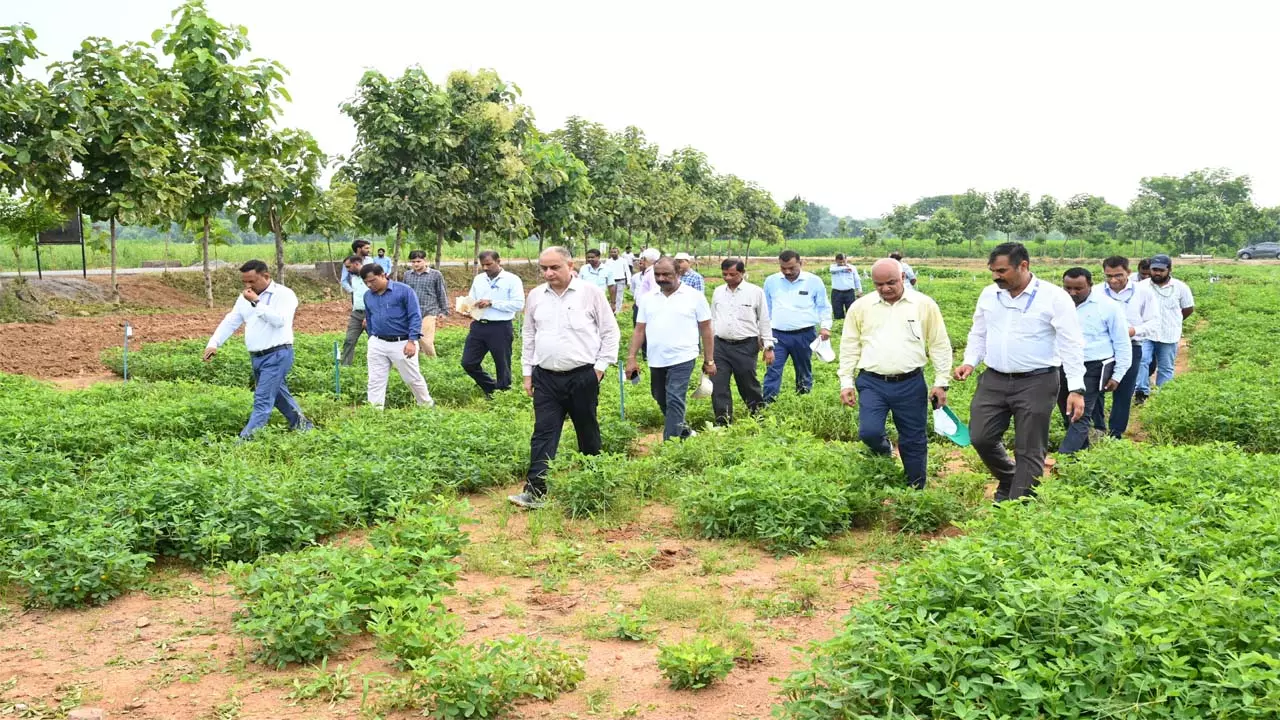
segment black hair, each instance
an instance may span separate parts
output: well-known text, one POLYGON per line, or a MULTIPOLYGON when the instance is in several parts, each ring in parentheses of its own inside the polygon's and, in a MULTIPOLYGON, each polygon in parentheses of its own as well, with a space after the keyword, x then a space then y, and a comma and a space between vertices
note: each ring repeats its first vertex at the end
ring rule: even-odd
POLYGON ((1144 258, 1139 261, 1138 266, 1139 270, 1150 270, 1150 259, 1144 258))
POLYGON ((597 256, 597 257, 601 255, 600 251, 595 248, 591 248, 586 251, 585 255, 588 257, 597 256))
POLYGON ((362 279, 366 279, 371 276, 380 276, 385 274, 385 272, 381 266, 376 263, 370 263, 362 267, 360 271, 360 276, 362 279))
POLYGON ((778 255, 779 262, 788 262, 792 260, 800 261, 800 254, 794 250, 788 249, 783 251, 778 255))
POLYGON ((842 253, 837 253, 833 258, 837 261, 844 260, 845 258, 844 254, 842 253))
POLYGON ((897 260, 901 262, 903 258, 903 254, 899 251, 894 251, 889 254, 889 258, 897 260))
POLYGON ((1090 284, 1092 284, 1092 275, 1090 271, 1082 267, 1073 267, 1064 272, 1063 276, 1064 280, 1069 278, 1073 279, 1082 277, 1090 284))
POLYGON ((745 264, 741 259, 735 258, 725 258, 721 264, 721 270, 735 269, 740 273, 745 272, 745 264))
POLYGON ((633 246, 629 245, 625 247, 625 251, 627 252, 631 252, 633 246))
POLYGON ((1103 260, 1103 268, 1122 268, 1127 271, 1129 270, 1128 258, 1121 256, 1112 256, 1103 260))
POLYGON ((380 248, 376 251, 380 254, 385 254, 386 251, 385 248, 380 248))
POLYGON ((1007 242, 998 245, 990 252, 988 259, 988 265, 993 264, 997 257, 1007 257, 1010 263, 1015 266, 1019 265, 1023 262, 1029 262, 1030 258, 1029 254, 1026 248, 1022 243, 1014 242, 1007 242))
POLYGON ((239 269, 241 273, 253 271, 262 274, 267 274, 269 270, 268 266, 263 260, 253 259, 244 263, 239 269))
POLYGON ((358 255, 353 254, 347 257, 343 261, 344 265, 352 263, 364 264, 364 258, 358 255))
POLYGON ((494 250, 483 250, 478 253, 477 258, 478 261, 482 262, 487 259, 491 259, 495 262, 500 262, 500 257, 498 252, 494 250))
POLYGON ((357 239, 351 243, 351 247, 353 254, 358 253, 359 249, 363 247, 371 245, 369 241, 361 239, 357 239))
POLYGON ((420 250, 414 250, 409 253, 408 259, 411 260, 420 258, 425 259, 426 255, 424 251, 420 250))

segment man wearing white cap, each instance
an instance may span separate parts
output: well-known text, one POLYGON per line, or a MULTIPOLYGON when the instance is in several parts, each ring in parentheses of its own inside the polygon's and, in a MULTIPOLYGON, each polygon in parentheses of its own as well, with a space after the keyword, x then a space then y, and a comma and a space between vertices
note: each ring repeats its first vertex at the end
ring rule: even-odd
POLYGON ((692 269, 691 265, 693 260, 692 256, 684 252, 675 254, 674 258, 680 277, 681 283, 701 292, 705 288, 704 278, 699 273, 692 269))

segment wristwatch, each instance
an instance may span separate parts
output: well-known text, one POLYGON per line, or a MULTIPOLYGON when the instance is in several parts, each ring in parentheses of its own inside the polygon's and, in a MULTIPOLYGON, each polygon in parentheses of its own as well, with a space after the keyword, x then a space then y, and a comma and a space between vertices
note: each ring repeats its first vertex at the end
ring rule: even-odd
POLYGON ((1082 388, 1078 388, 1080 389, 1069 389, 1068 393, 1071 393, 1083 395, 1086 391, 1082 388))

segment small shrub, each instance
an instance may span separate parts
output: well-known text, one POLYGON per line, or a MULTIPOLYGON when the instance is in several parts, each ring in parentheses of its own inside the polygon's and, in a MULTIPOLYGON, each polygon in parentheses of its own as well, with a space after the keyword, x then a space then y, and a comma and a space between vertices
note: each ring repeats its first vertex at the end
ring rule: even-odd
POLYGON ((967 516, 968 511, 958 497, 944 490, 928 487, 922 491, 909 488, 896 488, 888 492, 888 503, 885 509, 889 522, 901 532, 919 533, 934 532, 962 519, 967 516))
POLYGON ((607 613, 606 618, 609 625, 608 633, 610 637, 629 641, 644 642, 652 639, 656 633, 649 627, 649 617, 644 611, 638 611, 634 613, 618 612, 607 613))
POLYGON ((411 662, 427 658, 456 643, 465 632, 465 627, 460 619, 441 604, 436 597, 382 597, 376 602, 368 624, 369 629, 375 637, 378 649, 395 658, 398 666, 406 670, 411 662))
POLYGON ((574 453, 558 457, 553 463, 553 468, 548 484, 551 498, 557 502, 569 518, 594 517, 621 509, 631 500, 628 478, 628 461, 625 456, 612 454, 592 456, 585 456, 574 453))
POLYGON ((686 642, 661 646, 658 658, 659 669, 668 680, 674 689, 701 689, 727 676, 734 666, 733 653, 722 647, 703 638, 699 638, 686 642))

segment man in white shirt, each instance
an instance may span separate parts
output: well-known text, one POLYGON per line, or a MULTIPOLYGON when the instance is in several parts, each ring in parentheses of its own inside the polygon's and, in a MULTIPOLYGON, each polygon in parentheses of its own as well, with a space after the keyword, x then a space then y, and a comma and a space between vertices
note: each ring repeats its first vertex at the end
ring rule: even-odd
POLYGON ((843 253, 837 253, 834 257, 834 263, 828 267, 831 278, 831 302, 834 320, 843 320, 848 309, 860 295, 862 291, 861 279, 855 267, 848 263, 843 253))
MULTIPOLYGON (((1183 333, 1183 321, 1194 313, 1194 299, 1190 288, 1182 281, 1172 277, 1172 262, 1170 257, 1162 254, 1152 257, 1150 261, 1151 278, 1146 284, 1156 297, 1157 319, 1153 333, 1143 342, 1143 367, 1149 368, 1154 361, 1156 368, 1156 387, 1162 386, 1173 378, 1177 349, 1183 333)), ((1136 388, 1135 403, 1140 405, 1151 395, 1150 371, 1140 373, 1136 388)))
POLYGON ((911 266, 903 260, 903 254, 899 251, 890 252, 889 258, 898 260, 903 270, 904 277, 909 283, 913 287, 917 285, 917 275, 911 266))
POLYGON ((477 256, 483 271, 474 277, 469 294, 474 307, 482 310, 479 318, 473 318, 464 346, 461 365, 489 399, 495 391, 509 389, 511 382, 511 360, 514 335, 512 321, 514 317, 524 306, 523 286, 519 277, 501 268, 499 253, 493 250, 483 250, 477 256), (492 355, 496 376, 491 376, 482 369, 482 361, 486 355, 492 355))
POLYGON ((1020 498, 1032 494, 1044 470, 1051 416, 1057 404, 1060 372, 1065 374, 1068 393, 1062 409, 1071 423, 1080 419, 1084 410, 1084 343, 1074 303, 1065 290, 1035 277, 1029 268, 1029 253, 1021 243, 1002 243, 991 252, 988 264, 994 283, 983 290, 978 300, 964 355, 964 364, 954 370, 954 378, 963 381, 970 377, 979 363, 986 362, 987 370, 981 374, 971 403, 970 434, 973 447, 998 481, 995 501, 1020 498), (1012 418, 1014 422, 1016 463, 1010 459, 1002 440, 1012 418))
POLYGON ((530 292, 524 310, 522 361, 524 389, 533 399, 535 423, 531 438, 530 463, 524 492, 507 498, 514 504, 528 508, 541 507, 547 488, 545 478, 549 462, 555 458, 566 416, 572 420, 580 454, 599 455, 602 445, 597 410, 600 383, 610 364, 616 362, 619 346, 619 328, 604 293, 581 278, 571 278, 572 260, 568 251, 561 247, 549 247, 540 254, 538 264, 545 281, 530 292))
POLYGON ((1118 439, 1122 437, 1128 425, 1136 386, 1142 365, 1142 344, 1155 331, 1158 319, 1155 297, 1148 284, 1136 281, 1130 273, 1128 259, 1122 256, 1112 256, 1103 261, 1105 283, 1095 287, 1094 291, 1122 304, 1128 325, 1128 334, 1131 345, 1131 365, 1112 394, 1112 405, 1109 418, 1106 414, 1106 394, 1100 397, 1094 408, 1092 422, 1094 428, 1118 439))
POLYGON ((664 412, 664 441, 674 438, 683 439, 694 434, 685 421, 686 399, 701 340, 704 355, 703 372, 714 378, 716 371, 710 309, 703 293, 681 283, 674 259, 661 257, 652 268, 659 290, 641 298, 639 314, 630 345, 626 371, 629 377, 638 373, 637 352, 647 341, 652 395, 664 412))
POLYGON ((313 427, 287 388, 286 379, 294 361, 292 322, 298 303, 295 292, 271 280, 266 262, 251 259, 240 268, 245 289, 231 310, 221 322, 210 339, 202 357, 207 362, 215 356, 219 348, 243 324, 245 328, 245 343, 250 356, 253 376, 255 382, 253 410, 247 423, 239 436, 246 440, 268 423, 273 407, 279 410, 289 423, 290 428, 305 431, 313 427))
POLYGON ((618 247, 612 247, 610 251, 610 259, 608 263, 612 280, 609 291, 609 298, 613 305, 615 316, 621 309, 625 298, 625 294, 630 275, 631 260, 619 255, 618 247))
POLYGON ((725 284, 714 289, 711 305, 713 330, 715 338, 714 358, 718 371, 713 378, 712 404, 716 425, 727 425, 733 422, 733 400, 729 380, 736 380, 739 393, 750 413, 755 414, 764 406, 762 390, 757 374, 759 353, 763 349, 766 366, 774 361, 774 345, 767 302, 761 288, 745 280, 745 263, 738 258, 727 258, 720 263, 725 284))

